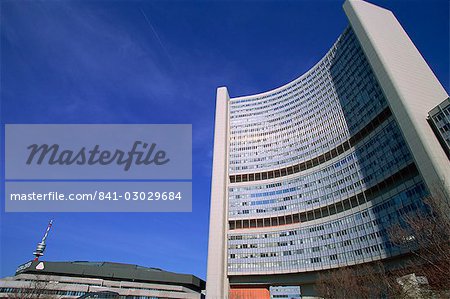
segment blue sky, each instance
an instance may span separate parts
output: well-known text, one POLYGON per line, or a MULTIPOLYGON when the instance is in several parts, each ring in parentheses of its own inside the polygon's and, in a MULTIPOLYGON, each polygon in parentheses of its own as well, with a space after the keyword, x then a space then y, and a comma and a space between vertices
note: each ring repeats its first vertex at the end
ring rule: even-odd
MULTIPOLYGON (((341 6, 343 1, 134 1, 20 1, 2 0, 1 4, 1 123, 193 123, 193 213, 5 213, 2 207, 0 214, 0 277, 13 275, 17 265, 31 259, 32 253, 43 234, 49 219, 55 219, 44 259, 55 261, 78 260, 123 262, 162 268, 169 271, 194 274, 205 279, 206 269, 215 92, 217 87, 226 85, 232 97, 265 91, 287 83, 305 72, 323 56, 348 24, 341 6)), ((448 0, 414 1, 389 1, 375 0, 371 2, 388 8, 394 12, 445 88, 449 91, 449 4, 448 0)), ((0 195, 4 207, 4 193, 2 189, 0 195)))

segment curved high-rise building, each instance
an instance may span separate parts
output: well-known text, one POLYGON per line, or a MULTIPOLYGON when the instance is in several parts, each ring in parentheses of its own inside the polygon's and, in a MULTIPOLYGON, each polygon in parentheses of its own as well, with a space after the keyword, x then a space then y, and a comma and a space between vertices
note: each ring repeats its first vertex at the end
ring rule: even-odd
MULTIPOLYGON (((288 286, 306 297, 314 295, 314 279, 320 271, 340 267, 399 257, 405 253, 390 243, 387 234, 390 226, 403 214, 421 207, 423 198, 441 183, 449 193, 450 162, 427 120, 428 112, 449 97, 405 32, 391 12, 363 1, 347 0, 343 6, 350 23, 325 56, 307 72, 294 81, 271 91, 249 96, 229 98, 226 87, 219 88, 217 92, 207 280, 206 297, 212 299, 235 298, 270 298, 271 287, 288 286)), ((444 114, 449 120, 450 108, 444 114)))

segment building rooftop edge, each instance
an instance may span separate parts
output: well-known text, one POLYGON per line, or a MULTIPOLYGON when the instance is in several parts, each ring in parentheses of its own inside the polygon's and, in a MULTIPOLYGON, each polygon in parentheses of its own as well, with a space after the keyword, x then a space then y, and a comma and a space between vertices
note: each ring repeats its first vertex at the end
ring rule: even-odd
POLYGON ((205 281, 192 274, 184 274, 166 271, 158 268, 146 267, 133 264, 110 262, 73 261, 28 261, 17 268, 15 275, 22 274, 40 274, 49 275, 72 276, 93 277, 101 279, 128 280, 133 281, 139 281, 156 282, 172 284, 177 284, 194 287, 200 289, 204 289, 205 285, 205 281))

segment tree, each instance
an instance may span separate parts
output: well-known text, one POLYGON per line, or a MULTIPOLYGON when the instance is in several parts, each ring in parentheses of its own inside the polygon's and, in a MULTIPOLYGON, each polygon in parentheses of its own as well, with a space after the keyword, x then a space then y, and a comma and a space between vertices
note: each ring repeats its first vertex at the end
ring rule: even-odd
POLYGON ((390 242, 408 254, 407 262, 397 267, 386 270, 382 262, 378 262, 334 269, 319 275, 316 287, 317 295, 324 298, 359 298, 450 298, 450 200, 444 189, 440 191, 434 191, 433 194, 423 199, 423 204, 415 210, 402 214, 398 221, 388 232, 390 242), (426 286, 420 284, 421 281, 426 283, 426 286))
POLYGON ((332 270, 324 274, 320 274, 316 284, 316 291, 318 296, 323 298, 350 299, 390 298, 392 297, 399 298, 408 298, 406 297, 401 297, 402 292, 402 288, 395 280, 392 276, 387 274, 383 265, 380 261, 375 263, 358 265, 349 267, 344 267, 332 270))
POLYGON ((26 286, 20 288, 16 288, 13 292, 8 295, 8 298, 15 299, 34 299, 49 298, 53 296, 49 295, 47 289, 48 285, 48 281, 44 280, 45 279, 40 279, 39 275, 36 275, 35 279, 31 281, 27 281, 26 286))
POLYGON ((405 269, 411 273, 415 273, 426 277, 435 296, 448 298, 450 287, 450 199, 443 189, 439 189, 434 191, 433 195, 427 197, 423 200, 424 206, 415 213, 410 213, 403 216, 397 225, 393 226, 389 233, 389 237, 392 243, 406 251, 411 253, 411 257, 402 274, 406 274, 405 269))

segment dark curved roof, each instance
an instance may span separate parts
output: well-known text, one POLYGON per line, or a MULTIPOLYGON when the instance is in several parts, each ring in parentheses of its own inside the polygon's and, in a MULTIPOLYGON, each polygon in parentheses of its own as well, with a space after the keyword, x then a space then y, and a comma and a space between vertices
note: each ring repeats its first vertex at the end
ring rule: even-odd
POLYGON ((196 291, 200 291, 205 289, 205 281, 193 275, 187 274, 180 274, 172 272, 168 272, 158 268, 152 268, 129 264, 106 262, 92 262, 84 261, 62 262, 30 261, 18 267, 16 274, 27 273, 25 274, 55 275, 77 277, 97 278, 120 281, 127 281, 175 285, 183 286, 196 291), (42 262, 44 267, 36 267, 42 262))

